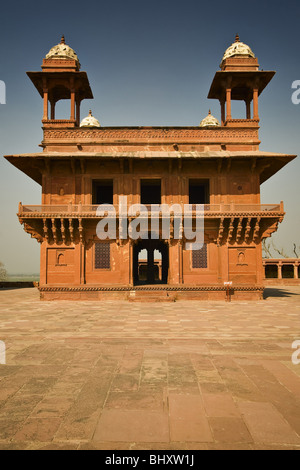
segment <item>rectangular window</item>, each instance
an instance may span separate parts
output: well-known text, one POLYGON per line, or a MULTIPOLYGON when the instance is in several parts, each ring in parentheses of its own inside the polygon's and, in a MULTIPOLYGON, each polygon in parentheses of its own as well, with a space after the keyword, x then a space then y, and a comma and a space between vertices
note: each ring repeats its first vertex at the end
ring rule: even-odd
POLYGON ((110 243, 96 243, 95 246, 95 269, 110 269, 110 243))
POLYGON ((150 205, 155 204, 160 205, 161 203, 161 180, 157 180, 153 179, 154 180, 141 180, 141 204, 146 205, 150 205))
POLYGON ((210 203, 209 184, 209 180, 203 180, 191 179, 189 182, 189 204, 208 204, 210 203))
POLYGON ((199 250, 193 250, 192 253, 192 268, 195 269, 207 269, 208 267, 208 259, 207 248, 207 244, 204 244, 202 248, 199 250))
POLYGON ((110 204, 113 205, 113 181, 111 180, 99 180, 97 181, 93 181, 93 204, 98 205, 106 204, 110 204))

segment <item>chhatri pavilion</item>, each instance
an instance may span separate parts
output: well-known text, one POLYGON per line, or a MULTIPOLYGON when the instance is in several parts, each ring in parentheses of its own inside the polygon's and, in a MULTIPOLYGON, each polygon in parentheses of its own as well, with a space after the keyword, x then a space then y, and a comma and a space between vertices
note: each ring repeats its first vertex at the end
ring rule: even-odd
POLYGON ((249 46, 241 42, 237 35, 235 42, 226 50, 207 97, 220 102, 220 121, 210 114, 194 127, 103 127, 92 113, 81 121, 80 113, 81 101, 94 98, 87 75, 81 68, 77 55, 65 42, 64 38, 44 57, 41 71, 26 73, 43 100, 43 138, 40 153, 13 155, 4 157, 13 165, 41 185, 41 204, 33 206, 19 203, 18 217, 26 232, 41 245, 40 289, 41 299, 101 300, 106 299, 154 300, 201 299, 225 299, 229 282, 231 299, 261 299, 264 288, 264 270, 262 256, 262 241, 276 231, 285 214, 283 203, 279 201, 263 205, 260 195, 260 185, 270 178, 296 156, 260 151, 259 128, 259 97, 276 72, 260 70, 258 60, 249 46), (160 224, 155 237, 151 237, 150 226, 139 239, 131 239, 129 226, 135 219, 143 217, 139 211, 130 214, 127 221, 128 237, 122 237, 118 229, 114 238, 100 239, 97 234, 97 226, 108 214, 99 214, 98 205, 113 207, 117 216, 120 210, 120 198, 126 197, 128 205, 140 204, 152 210, 153 205, 183 206, 190 205, 192 221, 195 225, 196 205, 204 208, 204 243, 196 250, 190 250, 190 239, 175 236, 176 215, 171 213, 169 236, 162 232, 163 214, 159 216, 160 224), (69 100, 71 113, 64 119, 56 119, 56 104, 61 100, 69 100), (246 117, 237 120, 232 112, 232 100, 244 101, 246 117))

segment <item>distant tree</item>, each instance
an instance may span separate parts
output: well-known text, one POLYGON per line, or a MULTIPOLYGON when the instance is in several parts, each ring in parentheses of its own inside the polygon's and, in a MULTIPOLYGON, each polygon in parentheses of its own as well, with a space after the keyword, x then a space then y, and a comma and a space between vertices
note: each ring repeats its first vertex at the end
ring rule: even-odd
MULTIPOLYGON (((293 257, 286 252, 284 248, 278 248, 276 245, 273 240, 272 240, 268 242, 266 238, 262 242, 263 257, 266 259, 275 258, 276 258, 278 253, 282 258, 288 258, 293 257)), ((295 243, 293 243, 293 254, 296 258, 300 258, 300 246, 295 243)))
POLYGON ((4 281, 7 277, 7 273, 3 263, 1 261, 0 264, 0 281, 4 281))
POLYGON ((289 257, 288 253, 287 255, 283 248, 280 249, 276 247, 276 244, 275 246, 273 239, 272 241, 272 246, 275 252, 277 252, 281 257, 285 258, 289 258, 289 257))
POLYGON ((263 257, 267 259, 269 259, 273 257, 272 253, 271 252, 271 244, 269 243, 267 243, 267 239, 263 239, 262 243, 263 257))

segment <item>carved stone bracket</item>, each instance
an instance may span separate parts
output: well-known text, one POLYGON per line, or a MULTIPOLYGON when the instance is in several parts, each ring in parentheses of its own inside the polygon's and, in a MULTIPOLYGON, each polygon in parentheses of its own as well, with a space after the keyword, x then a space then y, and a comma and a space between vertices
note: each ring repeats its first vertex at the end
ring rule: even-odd
POLYGON ((43 236, 40 234, 32 227, 29 224, 25 223, 24 223, 23 227, 25 232, 31 235, 31 238, 37 239, 38 243, 42 243, 43 241, 43 236))
MULTIPOLYGON (((224 213, 221 217, 213 219, 211 218, 205 218, 205 237, 219 246, 225 243, 254 243, 260 243, 263 238, 270 237, 276 230, 283 217, 279 215, 271 217, 266 217, 256 216, 256 214, 246 215, 239 213, 235 215, 224 213)), ((95 219, 95 227, 92 229, 91 219, 79 216, 78 218, 72 217, 68 214, 65 218, 60 215, 55 217, 42 214, 40 217, 36 217, 28 218, 21 214, 19 219, 25 231, 40 242, 47 241, 48 243, 63 244, 85 243, 85 239, 86 227, 88 227, 96 232, 96 225, 97 219, 95 219)), ((170 226, 170 242, 175 237, 184 240, 184 225, 181 219, 178 235, 178 227, 174 228, 175 222, 175 217, 171 217, 170 226)), ((119 247, 126 243, 127 240, 123 240, 118 234, 118 241, 119 247)), ((132 239, 132 227, 130 223, 129 228, 129 239, 132 239)), ((160 228, 159 233, 160 237, 164 235, 160 228)))
POLYGON ((258 217, 255 225, 253 240, 256 242, 259 240, 260 228, 261 217, 258 217))
POLYGON ((237 230, 237 234, 236 236, 237 242, 240 242, 242 238, 243 222, 243 218, 239 218, 239 220, 237 230))
POLYGON ((219 224, 219 229, 217 241, 217 245, 220 246, 223 236, 224 232, 224 218, 221 218, 220 225, 219 224))

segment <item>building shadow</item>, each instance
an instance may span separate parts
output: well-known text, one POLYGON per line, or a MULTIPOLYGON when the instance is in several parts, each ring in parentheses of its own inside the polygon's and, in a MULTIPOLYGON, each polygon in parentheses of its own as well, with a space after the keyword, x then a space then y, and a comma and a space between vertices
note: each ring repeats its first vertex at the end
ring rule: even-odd
POLYGON ((27 281, 18 281, 14 282, 8 281, 2 281, 4 282, 0 282, 0 291, 12 290, 37 287, 37 282, 27 281))
POLYGON ((288 298, 294 296, 299 296, 300 294, 296 292, 290 291, 292 290, 287 290, 283 288, 275 288, 268 287, 270 288, 266 288, 264 292, 264 299, 273 298, 288 298))

